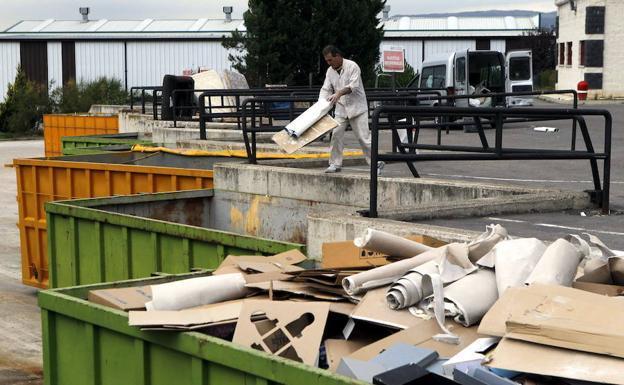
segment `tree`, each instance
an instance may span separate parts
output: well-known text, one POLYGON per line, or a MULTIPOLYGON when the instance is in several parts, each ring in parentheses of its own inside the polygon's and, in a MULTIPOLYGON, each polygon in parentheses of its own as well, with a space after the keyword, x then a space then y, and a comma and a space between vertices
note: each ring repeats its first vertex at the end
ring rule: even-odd
POLYGON ((34 133, 38 122, 41 118, 42 114, 48 112, 50 107, 46 89, 35 83, 27 79, 25 72, 21 67, 18 67, 16 78, 13 83, 9 85, 7 93, 3 103, 0 106, 0 130, 16 135, 26 135, 34 133))
POLYGON ((232 51, 229 58, 234 68, 246 76, 250 84, 260 86, 269 83, 283 83, 291 85, 306 85, 311 81, 315 84, 321 84, 327 68, 320 51, 325 45, 332 44, 342 48, 346 57, 356 61, 362 70, 362 75, 365 82, 374 78, 374 68, 379 59, 379 48, 383 35, 378 16, 385 4, 384 0, 250 0, 244 16, 246 32, 236 31, 229 37, 224 38, 223 46, 232 51))

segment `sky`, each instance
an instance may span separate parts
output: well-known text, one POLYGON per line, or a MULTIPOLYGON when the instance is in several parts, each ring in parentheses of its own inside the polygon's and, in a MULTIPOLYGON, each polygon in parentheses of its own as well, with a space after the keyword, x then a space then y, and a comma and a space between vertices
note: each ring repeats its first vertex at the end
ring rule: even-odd
MULTIPOLYGON (((247 4, 247 0, 103 0, 0 0, 0 28, 4 29, 21 20, 66 19, 64 20, 80 19, 78 8, 83 5, 91 8, 90 19, 134 19, 157 18, 223 18, 222 7, 226 4, 234 7, 233 18, 241 18, 247 4)), ((478 10, 503 9, 521 9, 547 12, 555 10, 554 0, 388 0, 387 4, 391 6, 390 15, 397 14, 416 14, 478 10)))

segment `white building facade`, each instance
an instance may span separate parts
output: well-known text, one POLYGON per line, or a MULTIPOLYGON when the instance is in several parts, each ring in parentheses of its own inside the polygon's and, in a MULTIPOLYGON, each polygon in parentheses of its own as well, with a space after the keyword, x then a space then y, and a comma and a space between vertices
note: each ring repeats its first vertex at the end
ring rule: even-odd
POLYGON ((556 0, 558 20, 557 39, 557 70, 558 76, 557 89, 576 89, 579 82, 583 80, 588 81, 590 88, 590 97, 604 97, 608 98, 624 96, 624 72, 622 68, 624 57, 624 24, 620 18, 624 13, 624 0, 556 0))
MULTIPOLYGON (((181 74, 186 70, 200 67, 220 70, 229 69, 228 51, 221 46, 222 39, 235 30, 246 31, 242 20, 226 19, 169 20, 48 20, 22 21, 0 33, 0 98, 6 94, 8 84, 14 80, 18 65, 22 65, 30 79, 51 87, 57 87, 72 79, 79 81, 90 81, 104 76, 120 80, 125 87, 160 85, 164 74, 181 74)), ((522 48, 522 36, 538 29, 541 18, 537 15, 528 17, 452 17, 396 16, 384 20, 384 39, 382 45, 404 47, 408 64, 417 69, 425 58, 464 49, 489 49, 503 51, 522 48)))

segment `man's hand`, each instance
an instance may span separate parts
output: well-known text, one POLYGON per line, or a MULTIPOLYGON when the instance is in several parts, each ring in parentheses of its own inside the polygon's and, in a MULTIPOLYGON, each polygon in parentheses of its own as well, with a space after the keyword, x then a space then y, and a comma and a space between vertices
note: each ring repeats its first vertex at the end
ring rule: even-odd
POLYGON ((326 99, 333 105, 334 105, 338 102, 339 98, 343 95, 339 92, 336 92, 326 99))

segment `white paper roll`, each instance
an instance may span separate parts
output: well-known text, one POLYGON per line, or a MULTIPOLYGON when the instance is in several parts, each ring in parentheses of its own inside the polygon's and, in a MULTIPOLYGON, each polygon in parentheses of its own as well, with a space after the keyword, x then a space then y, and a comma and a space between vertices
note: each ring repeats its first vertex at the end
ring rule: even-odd
POLYGON ((422 281, 424 276, 428 274, 436 274, 439 272, 437 263, 435 260, 426 263, 411 270, 405 275, 391 285, 386 295, 386 299, 389 307, 395 310, 401 309, 415 305, 424 298, 432 294, 431 286, 427 286, 423 291, 422 281))
POLYGON ((503 241, 497 244, 492 251, 494 255, 494 260, 496 279, 499 295, 500 297, 507 288, 512 287, 522 286, 533 270, 544 253, 547 247, 543 242, 535 238, 519 238, 521 239, 507 240, 503 241))
POLYGON ((407 272, 414 268, 423 264, 441 257, 444 254, 446 246, 439 248, 430 250, 414 257, 392 263, 353 275, 342 280, 342 284, 345 291, 350 295, 356 295, 377 287, 384 286, 393 282, 401 277, 407 272))
POLYGON ((433 249, 432 247, 398 236, 382 231, 369 228, 363 236, 355 238, 354 243, 355 246, 361 248, 371 251, 378 252, 388 256, 410 258, 429 250, 433 249))
POLYGON ((328 100, 321 99, 288 124, 285 128, 289 135, 298 138, 308 129, 329 112, 333 106, 328 100))
POLYGON ((243 275, 239 273, 227 274, 188 279, 169 283, 151 286, 152 296, 152 300, 146 304, 147 310, 177 310, 235 299, 243 298, 249 291, 245 287, 245 280, 243 275))
POLYGON ((535 284, 556 285, 571 286, 579 265, 584 255, 571 243, 561 238, 548 246, 543 255, 525 282, 526 285, 535 284))
MULTIPOLYGON (((498 298, 498 293, 495 274, 491 269, 480 269, 477 271, 468 275, 444 288, 444 301, 447 315, 454 317, 455 321, 462 324, 467 327, 478 323, 489 309, 494 305, 498 298)), ((427 307, 429 310, 433 310, 434 304, 434 298, 431 296, 426 299, 429 303, 427 307)))

